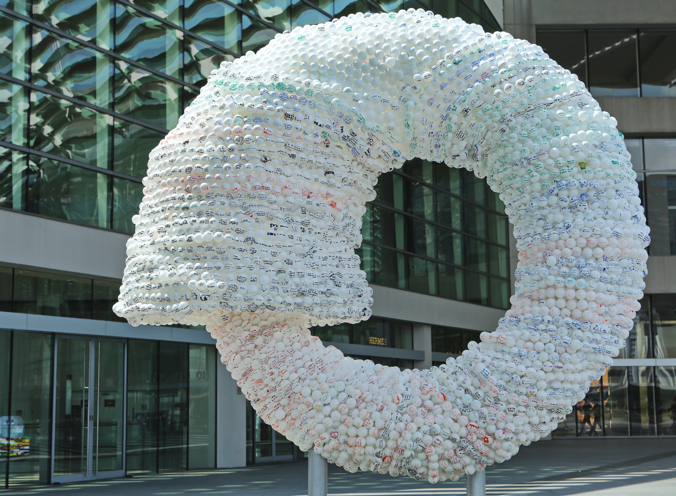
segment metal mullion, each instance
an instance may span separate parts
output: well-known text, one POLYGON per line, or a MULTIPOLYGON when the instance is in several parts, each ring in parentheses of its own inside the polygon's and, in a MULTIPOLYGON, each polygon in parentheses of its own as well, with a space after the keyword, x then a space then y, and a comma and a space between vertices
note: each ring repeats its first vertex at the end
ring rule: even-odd
POLYGON ((334 19, 336 17, 335 16, 328 13, 322 9, 317 6, 313 4, 308 0, 300 0, 300 2, 305 4, 309 6, 330 18, 330 19, 334 19))
POLYGON ((168 130, 144 122, 106 109, 98 106, 63 94, 28 82, 21 81, 11 76, 0 73, 0 79, 4 79, 14 84, 21 85, 32 90, 47 94, 90 109, 102 114, 109 115, 117 119, 126 121, 164 134, 168 133, 168 130))
POLYGON ((96 172, 123 179, 139 183, 142 183, 142 179, 114 171, 101 168, 70 159, 58 156, 48 153, 21 146, 15 145, 11 143, 0 140, 0 146, 1 146, 23 152, 27 154, 36 155, 41 157, 75 166, 96 172))
MULTIPOLYGON (((260 22, 270 28, 280 33, 284 32, 278 28, 254 14, 251 13, 239 5, 237 5, 226 0, 216 0, 219 2, 230 6, 244 14, 260 22)), ((236 56, 239 57, 239 55, 236 56)))
POLYGON ((136 5, 125 0, 116 0, 118 4, 124 5, 137 11, 148 17, 149 17, 173 29, 180 31, 221 51, 223 51, 235 57, 239 57, 239 55, 190 31, 161 17, 156 15, 142 7, 136 5))
POLYGON ((508 245, 501 245, 497 243, 478 236, 443 225, 436 221, 432 221, 406 211, 398 210, 392 207, 372 201, 371 203, 381 208, 384 208, 398 214, 405 215, 415 220, 421 220, 436 227, 437 227, 475 239, 483 242, 487 244, 496 246, 502 248, 508 248, 508 245))
POLYGON ((35 26, 37 26, 61 37, 80 44, 98 52, 105 54, 114 59, 120 60, 128 64, 143 70, 180 85, 187 86, 197 91, 201 90, 198 86, 188 83, 146 66, 138 62, 96 45, 90 42, 64 32, 52 26, 33 19, 33 18, 19 14, 9 9, 0 6, 0 12, 16 17, 35 26))
POLYGON ((509 278, 501 277, 503 276, 494 275, 488 272, 484 272, 464 266, 451 263, 436 259, 423 255, 416 254, 408 251, 396 248, 383 244, 370 241, 364 241, 363 243, 382 248, 388 249, 388 250, 422 259, 431 262, 465 270, 466 271, 499 279, 509 281, 509 278))
POLYGON ((638 86, 639 97, 642 97, 642 85, 641 68, 640 45, 640 30, 636 28, 636 45, 635 49, 636 53, 637 82, 638 86))

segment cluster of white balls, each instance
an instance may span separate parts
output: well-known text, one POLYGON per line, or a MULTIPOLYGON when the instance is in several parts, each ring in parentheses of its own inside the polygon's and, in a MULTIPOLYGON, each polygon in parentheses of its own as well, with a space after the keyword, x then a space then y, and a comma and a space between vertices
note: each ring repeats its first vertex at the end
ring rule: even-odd
POLYGON ((505 460, 557 427, 624 346, 643 295, 649 237, 630 160, 615 119, 603 112, 576 76, 561 68, 536 45, 427 12, 411 10, 388 14, 356 14, 321 25, 301 27, 279 36, 256 54, 250 53, 213 71, 201 93, 151 155, 136 231, 128 244, 128 258, 119 302, 113 309, 132 324, 207 324, 230 371, 260 416, 304 450, 311 449, 348 470, 370 470, 437 482, 456 478, 505 460), (402 165, 407 157, 417 157, 471 170, 499 193, 514 228, 519 257, 512 307, 494 332, 485 334, 456 360, 428 371, 404 370, 348 358, 309 335, 308 326, 364 321, 371 315, 372 295, 353 249, 361 244, 361 219, 379 175, 402 165))

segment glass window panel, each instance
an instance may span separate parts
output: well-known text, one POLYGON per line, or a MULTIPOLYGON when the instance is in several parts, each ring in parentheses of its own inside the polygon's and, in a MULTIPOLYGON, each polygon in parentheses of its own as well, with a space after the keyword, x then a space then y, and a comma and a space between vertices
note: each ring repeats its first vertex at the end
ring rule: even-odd
POLYGON ((24 193, 28 175, 26 173, 28 165, 26 154, 0 146, 0 207, 17 210, 24 210, 26 205, 24 203, 25 197, 24 193))
POLYGON ((369 283, 374 283, 375 279, 375 262, 373 254, 374 246, 370 244, 364 244, 359 248, 354 251, 360 257, 361 263, 361 270, 364 270, 366 274, 366 278, 369 283))
POLYGON ((188 456, 189 464, 188 469, 196 469, 215 468, 216 464, 216 367, 216 350, 214 346, 189 344, 189 430, 189 452, 188 456))
POLYGON ((631 160, 634 171, 641 171, 644 169, 643 156, 643 139, 625 139, 624 141, 627 149, 631 155, 631 160))
POLYGON ((242 43, 242 53, 246 53, 249 51, 257 52, 261 48, 269 43, 279 31, 274 30, 246 15, 242 15, 242 33, 241 37, 242 43))
POLYGON ((438 234, 438 258, 445 262, 457 265, 463 265, 463 236, 460 234, 438 228, 437 230, 438 234))
MULTIPOLYGON (((9 378, 11 367, 11 339, 12 331, 3 329, 0 329, 0 361, 3 365, 0 369, 0 443, 2 443, 2 450, 5 451, 8 444, 13 436, 17 437, 23 434, 20 430, 20 426, 17 421, 14 430, 12 427, 15 423, 12 421, 9 402, 9 390, 10 382, 9 378)), ((6 484, 7 464, 10 458, 4 454, 0 458, 0 487, 4 488, 6 484)))
POLYGON ((473 11, 460 1, 458 4, 458 16, 468 23, 480 24, 481 20, 480 16, 473 11))
POLYGON ((126 320, 116 315, 112 310, 112 306, 117 303, 120 290, 120 282, 116 281, 94 280, 93 285, 92 318, 96 320, 100 320, 126 322, 126 320))
MULTIPOLYGON (((322 13, 301 1, 302 0, 292 0, 292 6, 291 19, 292 27, 296 27, 306 25, 318 24, 330 21, 331 18, 322 13)), ((337 8, 334 1, 334 9, 337 8)))
POLYGON ((4 80, 0 80, 0 140, 9 142, 19 146, 26 146, 27 141, 28 91, 25 87, 4 80))
POLYGON ((486 185, 485 180, 477 177, 471 172, 462 170, 463 178, 462 196, 469 200, 482 205, 486 203, 486 185))
POLYGON ((466 266, 472 269, 484 272, 488 272, 488 265, 487 261, 488 253, 487 244, 477 239, 466 237, 467 246, 465 251, 466 257, 466 266))
POLYGON ((649 298, 645 297, 640 302, 641 308, 637 313, 633 321, 634 325, 626 341, 626 347, 620 351, 618 358, 633 359, 641 359, 650 357, 650 332, 649 309, 649 298))
POLYGON ((273 25, 282 31, 290 29, 290 14, 291 4, 290 0, 241 0, 241 6, 252 14, 273 25))
POLYGON ((30 146, 35 149, 102 168, 108 168, 109 142, 109 125, 111 121, 111 117, 74 103, 43 93, 33 91, 31 95, 30 138, 30 146))
POLYGON ((158 410, 158 341, 129 340, 128 348, 127 425, 126 468, 127 474, 135 474, 153 473, 157 472, 157 454, 159 427, 161 421, 158 410))
POLYGON ((406 289, 406 258, 404 254, 376 246, 373 246, 374 272, 374 283, 380 285, 402 289, 406 289))
MULTIPOLYGON (((325 12, 330 15, 333 15, 334 4, 334 0, 308 0, 309 2, 325 12)), ((294 5, 296 3, 300 3, 300 0, 293 0, 294 5)))
POLYGON ((24 21, 3 13, 0 17, 0 74, 11 76, 17 79, 27 81, 28 79, 28 52, 30 44, 29 32, 30 28, 28 24, 24 21))
POLYGON ((460 169, 452 168, 442 165, 436 164, 435 171, 435 185, 438 187, 455 195, 461 195, 462 189, 462 175, 460 169))
POLYGON ((157 16, 167 20, 175 24, 180 24, 179 13, 181 4, 180 0, 130 0, 130 2, 144 9, 157 16))
POLYGON ((428 161, 419 159, 415 159, 405 163, 402 168, 402 172, 429 184, 434 184, 434 170, 436 165, 428 161))
POLYGON ((577 435, 578 423, 579 423, 577 405, 575 405, 572 412, 568 414, 563 422, 559 423, 555 430, 551 432, 552 437, 560 438, 563 437, 574 437, 577 435))
POLYGON ((480 338, 480 331, 473 331, 432 325, 432 351, 452 355, 459 355, 466 350, 469 343, 473 341, 479 342, 480 338))
POLYGON ((409 232, 412 234, 409 236, 410 244, 409 250, 418 255, 436 259, 436 237, 435 233, 436 229, 434 225, 416 219, 408 218, 411 225, 409 232))
POLYGON ((179 59, 180 49, 179 32, 152 18, 143 15, 134 9, 118 3, 116 10, 115 52, 120 55, 176 78, 180 77, 179 73, 180 65, 179 59))
POLYGON ((650 246, 650 254, 663 256, 676 255, 676 175, 650 174, 646 176, 645 184, 647 196, 647 217, 652 232, 662 233, 660 236, 654 236, 650 246))
POLYGON ((112 65, 108 56, 100 52, 87 48, 79 43, 62 39, 45 30, 39 30, 33 34, 32 58, 31 69, 33 83, 44 88, 61 93, 69 97, 76 98, 101 107, 108 108, 111 100, 111 93, 110 82, 112 74, 112 65))
POLYGON ((662 359, 665 358, 676 358, 676 295, 670 294, 657 294, 651 296, 651 311, 653 324, 654 348, 654 358, 662 359))
POLYGON ((181 106, 184 112, 187 107, 191 105, 194 100, 199 94, 199 93, 187 87, 182 87, 181 90, 182 98, 182 102, 181 106))
POLYGON ((537 42, 555 63, 577 75, 580 81, 586 84, 586 38, 585 31, 547 31, 537 31, 537 42))
POLYGON ((159 420, 158 466, 159 472, 166 472, 187 469, 187 446, 189 361, 188 343, 166 342, 162 340, 159 344, 159 420))
POLYGON ((0 312, 12 312, 12 299, 13 277, 13 268, 5 267, 0 266, 0 312))
POLYGON ((508 309, 510 307, 509 300, 509 281, 502 279, 490 278, 490 305, 491 307, 508 309))
POLYGON ((465 202, 463 209, 463 232, 484 238, 486 238, 486 211, 483 209, 465 202))
POLYGON ((26 210, 37 214, 95 227, 109 228, 110 183, 109 176, 75 166, 32 155, 29 162, 27 202, 26 210))
POLYGON ((13 307, 15 312, 53 316, 91 319, 92 314, 91 302, 92 298, 92 280, 79 277, 45 273, 16 269, 14 281, 14 298, 13 307))
POLYGON ((465 301, 472 303, 483 305, 488 305, 488 277, 486 276, 468 272, 465 278, 465 301))
POLYGON ((361 232, 363 240, 372 241, 374 236, 373 229, 373 225, 374 209, 380 208, 371 203, 367 203, 365 206, 366 210, 362 219, 362 228, 361 232))
POLYGON ((114 128, 114 146, 113 169, 118 172, 141 178, 145 176, 147 171, 147 165, 151 151, 155 148, 164 137, 164 134, 116 118, 114 128))
POLYGON ((437 192, 436 195, 436 219, 439 223, 457 230, 462 230, 462 215, 463 201, 455 197, 437 192))
POLYGON ((51 413, 52 409, 51 392, 53 339, 51 333, 27 332, 14 331, 12 351, 12 382, 11 413, 23 427, 21 434, 17 436, 28 450, 28 456, 20 456, 12 457, 9 467, 9 487, 33 484, 46 484, 50 482, 51 461, 50 456, 51 413))
POLYGON ((431 188, 425 186, 419 182, 402 179, 408 183, 407 207, 406 210, 411 213, 429 220, 435 220, 435 191, 431 188))
POLYGON ((134 225, 131 218, 138 213, 141 200, 143 197, 143 184, 118 178, 113 178, 113 210, 112 229, 118 231, 130 234, 134 234, 134 225))
POLYGON ((490 273, 502 277, 509 277, 509 253, 507 249, 498 247, 494 245, 488 245, 488 267, 490 273))
POLYGON ((234 57, 221 51, 206 43, 185 35, 184 40, 183 63, 183 80, 190 84, 206 84, 207 78, 213 70, 217 69, 224 60, 233 61, 234 57))
POLYGON ((122 61, 116 61, 115 68, 115 111, 119 113, 138 120, 147 122, 157 127, 171 129, 177 125, 179 114, 180 85, 173 83, 153 74, 133 66, 129 65, 122 61))
POLYGON ((583 435, 590 436, 603 436, 603 394, 600 382, 593 381, 584 399, 576 405, 575 410, 577 417, 576 434, 578 437, 583 435))
POLYGON ((436 263, 412 256, 407 256, 408 274, 408 290, 431 295, 437 295, 437 290, 436 263))
POLYGON ((317 326, 312 328, 312 334, 318 337, 325 342, 348 343, 352 343, 352 328, 351 324, 339 324, 341 325, 319 327, 317 326))
POLYGON ((464 285, 464 271, 444 264, 438 264, 439 278, 439 296, 446 298, 463 301, 464 297, 464 293, 463 289, 464 285))
POLYGON ((645 167, 648 170, 662 170, 676 171, 676 139, 644 139, 645 167))
POLYGON ((238 10, 228 5, 224 2, 211 0, 185 0, 184 15, 184 28, 197 35, 235 53, 240 53, 239 46, 239 41, 241 37, 241 15, 238 10))
POLYGON ((390 173, 384 175, 379 178, 379 182, 375 189, 377 194, 375 201, 399 210, 404 210, 404 201, 406 196, 404 188, 406 180, 399 174, 390 173))
POLYGON ((631 431, 631 436, 648 436, 655 435, 653 390, 652 367, 630 367, 627 369, 628 377, 628 397, 631 431))
POLYGON ((488 240, 498 243, 505 246, 508 245, 508 218, 490 212, 486 212, 488 240))
POLYGON ((611 367, 607 372, 603 379, 604 387, 604 431, 606 436, 625 436, 629 435, 629 426, 627 386, 627 369, 622 367, 611 367))
POLYGON ((676 96, 676 61, 674 57, 673 48, 676 44, 676 30, 641 30, 639 42, 640 52, 639 56, 641 76, 641 89, 643 97, 661 97, 676 96))
POLYGON ((588 37, 589 87, 592 94, 596 97, 610 96, 619 97, 635 97, 639 96, 638 84, 636 30, 589 30, 588 37))
POLYGON ((112 49, 112 33, 111 29, 112 7, 110 0, 82 0, 75 2, 64 0, 34 0, 32 8, 32 18, 54 27, 71 35, 93 43, 105 49, 112 49))
POLYGON ((655 396, 657 419, 657 435, 676 435, 676 367, 655 367, 656 381, 655 396))

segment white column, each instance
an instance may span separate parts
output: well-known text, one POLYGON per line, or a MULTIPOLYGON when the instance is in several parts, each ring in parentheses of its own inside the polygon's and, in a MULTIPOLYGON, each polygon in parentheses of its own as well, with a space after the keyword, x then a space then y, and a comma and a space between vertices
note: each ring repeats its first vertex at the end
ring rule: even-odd
POLYGON ((308 496, 327 496, 328 492, 328 466, 327 461, 315 452, 312 448, 308 453, 308 496))
POLYGON ((424 351, 425 355, 423 360, 414 362, 414 367, 415 367, 421 370, 430 368, 432 365, 432 327, 428 324, 413 324, 413 350, 424 351))
POLYGON ((246 466, 246 401, 244 395, 239 391, 236 383, 232 378, 225 365, 218 361, 216 368, 216 394, 217 398, 216 405, 217 442, 216 463, 216 468, 230 468, 246 466))

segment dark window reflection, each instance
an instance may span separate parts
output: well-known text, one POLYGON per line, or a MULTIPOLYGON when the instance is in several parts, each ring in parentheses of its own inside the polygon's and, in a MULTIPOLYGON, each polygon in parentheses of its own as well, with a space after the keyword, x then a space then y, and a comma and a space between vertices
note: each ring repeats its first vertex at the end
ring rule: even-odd
POLYGON ((120 283, 115 281, 94 280, 93 284, 92 299, 92 318, 96 320, 101 320, 126 322, 126 320, 116 315, 112 310, 113 305, 117 303, 120 290, 120 283))
POLYGON ((222 61, 230 61, 235 60, 233 56, 219 50, 208 44, 187 35, 185 34, 183 48, 183 78, 186 83, 199 85, 205 84, 208 77, 214 69, 218 69, 222 61))
POLYGON ((212 0, 185 0, 184 13, 184 28, 205 39, 235 53, 240 53, 239 46, 239 41, 241 37, 241 15, 238 10, 223 2, 212 0))
POLYGON ((655 367, 656 394, 655 401, 656 405, 657 427, 657 434, 676 436, 676 367, 655 367))
POLYGON ((413 324, 373 317, 367 321, 356 324, 344 324, 333 326, 315 327, 311 329, 313 335, 326 342, 345 343, 386 347, 413 350, 413 324))
POLYGON ((91 318, 92 312, 92 280, 78 277, 43 273, 16 269, 14 281, 14 311, 21 313, 80 318, 91 318))
POLYGON ((631 435, 638 436, 655 435, 655 413, 653 393, 653 367, 628 367, 629 396, 628 394, 631 435))
POLYGON ((648 174, 645 181, 646 184, 648 219, 652 231, 663 234, 654 237, 650 246, 650 255, 676 255, 676 175, 648 174))
POLYGON ((13 273, 13 269, 12 268, 0 266, 0 312, 11 312, 12 310, 13 273))
POLYGON ((282 31, 290 29, 290 16, 291 0, 241 0, 241 6, 249 12, 267 22, 273 25, 282 31))
POLYGON ((652 357, 651 352, 650 340, 651 340, 649 313, 649 298, 644 297, 640 302, 641 308, 637 313, 634 319, 634 326, 626 340, 626 347, 620 351, 618 358, 637 359, 649 358, 652 357))
POLYGON ((641 66, 641 84, 642 96, 651 97, 676 96, 676 60, 674 56, 674 46, 676 46, 676 30, 641 30, 639 41, 640 51, 639 58, 641 66))
POLYGON ((676 295, 666 294, 651 295, 651 311, 653 323, 654 337, 654 358, 676 358, 676 295))
POLYGON ((480 331, 473 331, 440 326, 432 326, 432 351, 435 352, 445 353, 451 355, 459 355, 467 349, 468 344, 472 341, 479 342, 480 331))
POLYGON ((580 81, 586 84, 586 38, 585 31, 548 31, 537 31, 537 42, 544 50, 550 58, 562 67, 577 75, 580 81))
POLYGON ((145 176, 147 171, 147 165, 150 153, 159 143, 164 138, 164 134, 147 128, 118 119, 116 119, 114 126, 114 137, 113 168, 115 171, 141 178, 145 176))
POLYGON ((242 15, 242 53, 246 53, 249 51, 257 52, 261 48, 269 43, 269 41, 279 32, 246 15, 242 15))
POLYGON ((139 210, 139 205, 143 196, 143 184, 127 180, 117 178, 113 178, 113 204, 112 208, 113 212, 112 227, 113 230, 130 234, 134 234, 134 225, 131 220, 133 216, 137 214, 139 210))
POLYGON ((596 97, 602 96, 633 97, 639 96, 638 83, 636 31, 632 30, 589 30, 588 35, 589 87, 592 94, 596 97))

